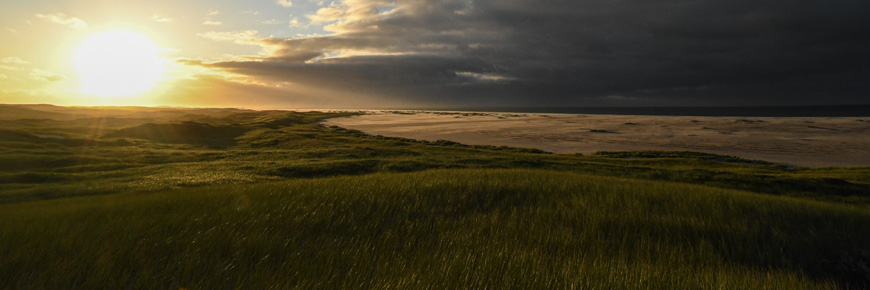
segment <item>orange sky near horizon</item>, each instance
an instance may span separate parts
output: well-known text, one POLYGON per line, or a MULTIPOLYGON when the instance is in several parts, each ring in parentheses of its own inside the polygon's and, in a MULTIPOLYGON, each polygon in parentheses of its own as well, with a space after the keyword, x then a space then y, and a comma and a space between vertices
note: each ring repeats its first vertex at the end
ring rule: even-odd
POLYGON ((347 94, 288 82, 272 82, 190 63, 197 62, 205 63, 270 57, 272 48, 259 40, 270 37, 303 37, 333 33, 322 28, 329 23, 317 22, 310 17, 331 4, 320 1, 293 2, 283 1, 253 3, 190 1, 115 2, 90 0, 82 1, 55 0, 7 3, 0 13, 0 38, 4 44, 0 48, 0 103, 15 104, 42 103, 79 106, 176 106, 209 107, 286 108, 329 106, 356 103, 335 99, 347 94))

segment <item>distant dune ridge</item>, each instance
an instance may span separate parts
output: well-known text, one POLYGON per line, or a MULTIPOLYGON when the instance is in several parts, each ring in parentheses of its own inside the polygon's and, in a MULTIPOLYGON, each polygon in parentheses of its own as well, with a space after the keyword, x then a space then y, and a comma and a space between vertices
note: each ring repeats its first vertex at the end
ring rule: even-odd
POLYGON ((870 119, 854 117, 708 117, 555 114, 436 112, 402 112, 376 111, 365 115, 327 120, 326 124, 360 130, 366 133, 429 140, 441 139, 470 144, 500 145, 536 148, 556 153, 576 153, 589 154, 600 151, 643 150, 684 150, 736 156, 799 166, 819 167, 832 166, 870 166, 870 119))

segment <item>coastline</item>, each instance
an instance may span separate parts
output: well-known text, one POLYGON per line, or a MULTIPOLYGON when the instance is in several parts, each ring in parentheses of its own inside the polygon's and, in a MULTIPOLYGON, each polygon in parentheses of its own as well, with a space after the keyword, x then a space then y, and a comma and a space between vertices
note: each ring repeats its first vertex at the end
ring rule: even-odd
POLYGON ((442 139, 473 145, 490 145, 535 148, 555 153, 571 153, 591 154, 598 151, 627 151, 644 150, 693 151, 734 156, 804 167, 857 166, 870 166, 870 121, 857 117, 748 117, 621 115, 551 113, 530 113, 408 110, 404 111, 367 111, 366 115, 325 120, 324 124, 359 130, 370 134, 428 140, 442 139))

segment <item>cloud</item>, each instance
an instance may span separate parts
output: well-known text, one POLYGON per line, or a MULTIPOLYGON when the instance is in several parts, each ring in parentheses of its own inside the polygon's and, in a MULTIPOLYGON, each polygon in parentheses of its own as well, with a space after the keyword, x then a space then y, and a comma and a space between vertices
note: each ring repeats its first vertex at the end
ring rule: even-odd
POLYGON ((51 82, 62 81, 66 81, 67 79, 65 76, 47 71, 39 69, 33 69, 29 75, 31 79, 35 80, 51 82))
POLYGON ((242 107, 258 109, 291 108, 307 108, 311 109, 334 108, 346 108, 361 107, 373 103, 373 99, 365 95, 336 92, 321 88, 308 86, 304 84, 281 83, 269 85, 232 80, 212 75, 206 75, 198 74, 186 79, 178 80, 177 88, 156 96, 152 101, 156 104, 195 106, 223 106, 242 107), (208 98, 203 98, 204 94, 208 98))
POLYGON ((63 13, 56 13, 52 14, 35 14, 36 17, 45 21, 63 25, 76 29, 87 29, 88 26, 86 22, 76 17, 68 17, 63 13))
POLYGON ((506 76, 496 73, 490 73, 468 72, 455 72, 456 77, 462 77, 467 78, 475 82, 506 82, 511 81, 516 79, 506 76))
POLYGON ((4 74, 0 74, 0 79, 9 79, 7 78, 9 77, 4 74))
POLYGON ((6 57, 1 60, 0 61, 1 62, 4 64, 28 64, 31 62, 26 61, 16 57, 6 57))
POLYGON ((293 6, 292 1, 288 0, 276 0, 276 3, 284 7, 291 7, 293 6))
POLYGON ((214 26, 218 26, 223 24, 222 22, 213 20, 213 17, 219 15, 221 11, 215 10, 212 10, 208 11, 204 20, 202 23, 204 25, 214 26))
POLYGON ((305 15, 310 20, 312 24, 316 25, 318 24, 331 22, 339 20, 343 16, 345 12, 343 9, 332 7, 325 7, 317 10, 315 14, 305 15))
POLYGON ((254 30, 245 30, 247 31, 219 32, 212 31, 198 34, 198 36, 212 40, 217 41, 231 42, 239 44, 248 45, 261 45, 262 43, 257 36, 258 31, 254 30))
POLYGON ((152 21, 163 23, 167 23, 172 22, 172 19, 167 17, 163 15, 155 14, 153 14, 151 18, 152 21))
POLYGON ((17 71, 18 71, 20 70, 21 69, 16 67, 4 65, 0 65, 0 70, 17 71))
POLYGON ((199 65, 274 82, 307 83, 345 92, 355 92, 403 99, 406 103, 440 105, 565 105, 584 106, 600 104, 651 105, 719 105, 867 103, 866 92, 870 91, 870 35, 865 27, 870 27, 870 1, 841 1, 827 2, 797 0, 784 7, 776 0, 699 1, 667 0, 660 1, 626 0, 617 5, 605 0, 556 0, 550 1, 514 0, 398 0, 344 0, 305 16, 314 24, 323 24, 332 35, 291 38, 257 37, 255 33, 209 33, 201 37, 263 47, 265 56, 248 60, 205 63, 199 65))
POLYGON ((263 24, 270 25, 282 24, 285 22, 276 19, 273 19, 269 20, 260 22, 263 24))
POLYGON ((14 34, 18 34, 18 31, 17 30, 12 28, 6 27, 5 29, 10 32, 14 34))

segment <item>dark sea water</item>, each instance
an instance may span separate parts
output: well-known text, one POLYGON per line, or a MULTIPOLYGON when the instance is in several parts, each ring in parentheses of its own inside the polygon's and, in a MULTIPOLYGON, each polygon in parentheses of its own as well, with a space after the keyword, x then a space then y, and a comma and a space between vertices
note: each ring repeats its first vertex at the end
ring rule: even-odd
POLYGON ((596 114, 631 115, 685 116, 724 116, 747 117, 870 117, 870 105, 838 105, 836 106, 776 106, 754 107, 466 107, 427 109, 426 110, 495 112, 540 113, 596 114))

